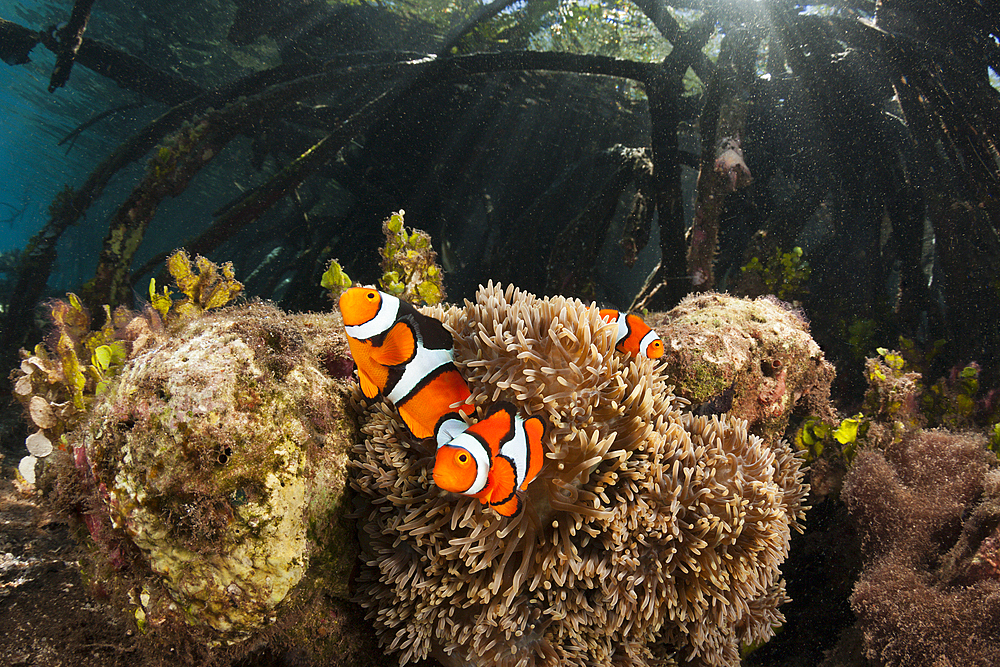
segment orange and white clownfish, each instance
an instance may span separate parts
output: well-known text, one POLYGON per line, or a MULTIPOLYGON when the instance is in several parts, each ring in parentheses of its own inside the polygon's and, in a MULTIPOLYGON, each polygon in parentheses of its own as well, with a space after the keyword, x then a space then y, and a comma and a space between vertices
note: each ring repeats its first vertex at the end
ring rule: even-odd
POLYGON ((472 496, 504 516, 515 516, 522 510, 522 501, 518 492, 525 490, 541 469, 543 460, 543 441, 547 423, 540 417, 521 418, 512 403, 501 401, 491 406, 482 420, 466 428, 461 420, 446 420, 441 432, 448 432, 452 427, 459 432, 448 442, 439 441, 433 474, 434 484, 447 491, 472 496))
POLYGON ((660 358, 664 352, 663 343, 656 332, 651 329, 641 318, 634 314, 622 315, 619 311, 612 309, 600 309, 600 316, 606 323, 617 323, 618 327, 616 341, 616 349, 620 352, 656 359, 660 358))
POLYGON ((453 337, 440 321, 421 313, 411 304, 373 288, 353 287, 341 294, 339 302, 351 353, 357 367, 361 388, 366 397, 373 398, 380 394, 393 403, 407 427, 416 438, 423 439, 436 435, 438 425, 450 416, 462 420, 456 412, 472 413, 474 406, 462 403, 471 395, 468 385, 453 363, 453 337))

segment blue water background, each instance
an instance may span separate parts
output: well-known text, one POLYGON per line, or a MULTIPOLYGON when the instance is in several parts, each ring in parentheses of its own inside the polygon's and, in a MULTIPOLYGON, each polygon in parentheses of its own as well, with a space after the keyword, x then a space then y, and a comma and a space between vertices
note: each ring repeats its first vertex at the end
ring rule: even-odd
MULTIPOLYGON (((65 187, 80 188, 97 165, 138 130, 167 110, 166 106, 146 99, 77 64, 67 85, 50 94, 47 89, 56 56, 39 44, 31 53, 31 63, 12 67, 0 62, 0 219, 0 252, 21 249, 48 221, 47 209, 58 192, 65 187), (74 142, 57 145, 76 127, 105 110, 138 101, 144 105, 105 118, 79 135, 74 142)), ((204 47, 210 40, 223 38, 230 22, 226 16, 207 23, 189 1, 175 5, 177 20, 185 22, 173 29, 163 12, 147 25, 144 12, 113 1, 95 4, 86 36, 133 53, 159 69, 165 66, 202 84, 220 84, 219 70, 234 78, 250 70, 225 61, 204 47), (209 25, 202 34, 190 34, 191 24, 209 25)), ((185 193, 162 204, 133 265, 138 266, 157 253, 170 250, 206 227, 213 211, 261 179, 247 163, 248 141, 234 141, 219 158, 201 173, 185 193)), ((58 246, 58 260, 49 281, 50 292, 58 295, 92 277, 111 215, 143 176, 145 158, 120 171, 79 222, 64 234, 58 246)), ((73 2, 15 2, 0 0, 0 17, 33 30, 67 21, 73 2)))
MULTIPOLYGON (((167 110, 166 106, 140 97, 77 63, 67 85, 50 94, 47 89, 56 56, 40 44, 32 50, 30 64, 13 66, 0 63, 0 210, 0 253, 21 249, 48 221, 47 209, 58 192, 66 187, 79 188, 101 161, 105 160, 119 145, 167 110), (80 124, 109 109, 132 103, 143 104, 99 121, 70 142, 58 144, 80 124)), ((278 63, 277 49, 265 37, 245 47, 234 47, 225 37, 234 16, 217 4, 188 0, 151 0, 141 3, 107 0, 95 4, 86 35, 138 57, 154 68, 178 74, 208 88, 278 63)), ((241 137, 230 142, 222 153, 197 175, 183 195, 162 202, 133 261, 133 270, 158 254, 182 245, 210 225, 212 212, 273 174, 274 164, 269 162, 260 173, 250 165, 250 141, 241 137)), ((66 231, 59 242, 57 262, 48 281, 50 296, 60 296, 92 278, 111 217, 142 177, 147 157, 120 171, 77 224, 66 231)), ((655 224, 652 238, 633 269, 622 267, 615 235, 600 254, 597 275, 603 287, 600 299, 610 305, 625 306, 659 259, 658 236, 655 224)), ((0 1, 0 17, 33 30, 66 22, 72 10, 72 0, 0 1)), ((220 260, 233 260, 239 276, 248 276, 271 248, 265 239, 270 222, 266 216, 255 229, 244 230, 247 235, 260 235, 259 244, 228 242, 215 253, 220 260)), ((450 230, 450 241, 460 255, 474 255, 465 249, 482 243, 483 232, 470 222, 450 230)), ((685 168, 686 202, 693 201, 694 172, 685 168)), ((141 298, 145 290, 142 282, 136 284, 136 295, 141 298)), ((420 220, 406 220, 419 228, 420 220)))

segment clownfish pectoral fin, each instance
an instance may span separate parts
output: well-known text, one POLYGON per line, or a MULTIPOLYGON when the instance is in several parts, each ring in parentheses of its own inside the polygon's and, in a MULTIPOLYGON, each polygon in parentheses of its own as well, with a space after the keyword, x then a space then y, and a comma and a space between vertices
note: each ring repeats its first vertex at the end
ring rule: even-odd
POLYGON ((504 456, 498 456, 492 459, 489 476, 489 482, 481 499, 494 507, 503 505, 510 501, 516 492, 516 474, 514 466, 511 460, 504 456))
POLYGON ((374 363, 371 357, 372 347, 369 342, 348 337, 349 349, 357 367, 362 390, 367 398, 375 398, 380 392, 387 382, 388 372, 384 366, 374 363))
POLYGON ((629 325, 630 329, 640 335, 642 335, 648 327, 639 315, 633 313, 629 313, 625 317, 629 325))
POLYGON ((527 471, 520 487, 523 491, 541 470, 544 458, 543 439, 548 426, 542 417, 534 416, 524 421, 523 426, 526 438, 528 451, 527 462, 527 471))
POLYGON ((365 372, 359 368, 358 372, 361 389, 367 398, 372 399, 376 397, 379 393, 379 388, 365 372))
POLYGON ((406 322, 400 321, 393 325, 385 337, 381 345, 373 346, 371 353, 373 361, 384 366, 397 366, 412 360, 416 353, 417 345, 416 337, 411 325, 406 322))
POLYGON ((504 516, 509 517, 513 517, 520 513, 523 507, 523 502, 520 496, 515 493, 510 499, 503 503, 494 505, 490 505, 495 511, 504 516))

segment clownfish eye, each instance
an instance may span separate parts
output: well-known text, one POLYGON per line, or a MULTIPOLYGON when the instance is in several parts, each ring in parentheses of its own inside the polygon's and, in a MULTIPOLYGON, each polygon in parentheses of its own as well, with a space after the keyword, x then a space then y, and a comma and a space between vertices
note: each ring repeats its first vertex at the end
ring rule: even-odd
POLYGON ((370 299, 370 300, 375 298, 375 294, 373 292, 369 292, 367 295, 367 298, 370 299))
POLYGON ((463 452, 457 457, 459 463, 465 464, 469 462, 469 458, 468 454, 463 452))

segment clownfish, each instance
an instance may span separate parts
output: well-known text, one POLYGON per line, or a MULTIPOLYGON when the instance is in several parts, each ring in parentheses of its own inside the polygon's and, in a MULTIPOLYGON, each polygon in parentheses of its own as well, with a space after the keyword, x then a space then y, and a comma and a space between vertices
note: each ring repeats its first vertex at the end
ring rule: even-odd
MULTIPOLYGON (((437 435, 439 425, 449 418, 462 420, 455 412, 472 413, 473 405, 463 403, 471 395, 468 385, 453 363, 453 337, 440 321, 422 314, 411 304, 373 288, 353 287, 342 293, 339 302, 351 353, 357 367, 361 388, 366 397, 373 398, 380 394, 393 403, 403 421, 414 437, 422 439, 437 435)), ((451 437, 457 430, 453 424, 443 437, 451 437)))
POLYGON ((641 318, 634 314, 622 315, 619 311, 612 309, 600 309, 600 316, 605 322, 618 324, 616 343, 616 351, 656 359, 662 357, 664 350, 663 343, 658 334, 649 327, 641 318))
POLYGON ((434 482, 441 489, 474 497, 504 516, 515 516, 522 510, 522 501, 518 492, 525 490, 541 469, 543 460, 542 442, 546 429, 546 421, 537 415, 523 420, 510 402, 500 401, 491 406, 482 420, 468 427, 459 419, 448 419, 442 431, 453 427, 460 432, 448 442, 439 442, 433 473, 434 482))

